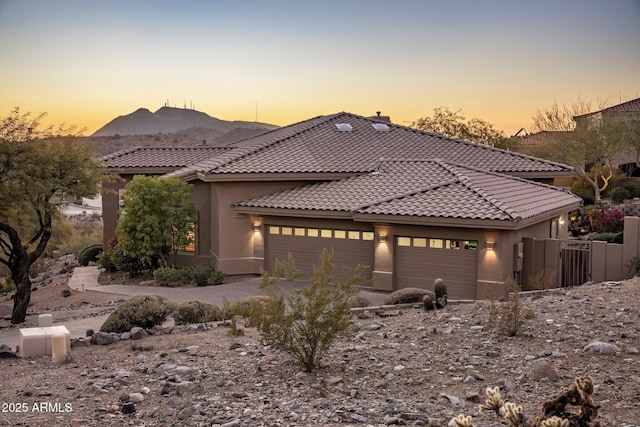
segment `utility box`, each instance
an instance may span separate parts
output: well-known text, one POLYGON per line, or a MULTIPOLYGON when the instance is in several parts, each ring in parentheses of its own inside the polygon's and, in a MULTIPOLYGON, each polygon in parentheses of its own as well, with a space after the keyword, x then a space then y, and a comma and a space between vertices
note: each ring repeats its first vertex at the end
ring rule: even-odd
POLYGON ((513 257, 513 271, 516 272, 521 272, 523 268, 524 249, 523 248, 524 246, 522 242, 514 244, 513 257))
POLYGON ((48 355, 52 355, 52 340, 54 335, 64 335, 66 343, 66 351, 70 352, 70 333, 65 326, 51 326, 49 327, 23 328, 19 330, 19 341, 18 354, 23 358, 38 357, 48 355))

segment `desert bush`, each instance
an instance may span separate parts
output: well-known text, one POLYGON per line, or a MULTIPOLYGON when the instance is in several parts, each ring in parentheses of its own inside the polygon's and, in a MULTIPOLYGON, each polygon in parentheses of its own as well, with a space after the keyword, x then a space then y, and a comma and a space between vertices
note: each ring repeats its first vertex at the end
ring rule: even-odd
POLYGON ((625 199, 629 199, 630 198, 632 194, 629 190, 624 187, 617 187, 613 189, 612 189, 609 195, 612 201, 619 204, 623 202, 625 199))
POLYGON ((176 324, 186 324, 211 322, 221 320, 221 309, 214 305, 200 301, 188 301, 179 305, 173 314, 174 319, 176 324))
POLYGON ((584 205, 590 205, 594 203, 595 197, 593 186, 583 178, 579 177, 574 180, 571 187, 571 192, 576 195, 580 197, 584 200, 584 205))
POLYGON ((287 281, 292 281, 302 276, 304 273, 295 266, 295 261, 292 254, 289 251, 287 261, 281 261, 277 258, 275 262, 273 276, 276 277, 281 278, 287 281))
POLYGON ((635 256, 626 263, 627 268, 630 272, 634 273, 634 276, 639 276, 640 274, 640 257, 636 256, 635 256))
POLYGON ((531 289, 538 290, 545 290, 557 287, 558 283, 558 270, 554 269, 550 270, 545 269, 537 272, 537 273, 528 276, 528 282, 531 289))
POLYGON ((223 299, 223 306, 220 311, 220 315, 223 320, 231 319, 237 316, 249 319, 255 319, 256 314, 260 312, 261 306, 268 303, 258 297, 251 297, 244 300, 239 300, 232 304, 230 304, 228 300, 225 296, 223 299))
POLYGON ((314 267, 314 274, 308 286, 294 291, 293 294, 286 294, 276 286, 278 278, 270 277, 267 271, 263 274, 261 286, 269 293, 270 299, 268 303, 258 305, 253 320, 258 327, 262 343, 284 351, 307 371, 311 371, 319 367, 326 353, 340 336, 348 333, 351 323, 351 316, 347 299, 357 293, 356 283, 366 284, 371 283, 362 276, 360 266, 353 270, 346 281, 334 280, 332 276, 333 264, 333 253, 324 249, 320 257, 320 265, 314 267))
POLYGON ((356 295, 349 297, 347 303, 349 307, 349 308, 360 307, 367 307, 371 305, 371 300, 361 295, 356 295))
POLYGON ((14 283, 11 277, 7 277, 2 280, 0 280, 0 294, 3 294, 11 292, 15 290, 16 290, 15 284, 14 283))
POLYGON ((176 304, 161 296, 144 294, 133 297, 122 304, 110 315, 101 327, 101 332, 125 332, 136 326, 144 328, 148 328, 162 324, 166 320, 167 316, 174 312, 177 306, 176 304))
POLYGON ((521 288, 512 278, 506 282, 510 291, 505 301, 499 302, 493 302, 490 318, 490 326, 500 335, 512 337, 516 336, 520 330, 521 324, 527 316, 527 314, 520 295, 521 288))
POLYGON ((435 292, 426 289, 416 288, 405 288, 393 292, 386 297, 384 301, 385 305, 393 305, 407 303, 422 303, 424 295, 430 295, 433 301, 436 301, 435 292))
POLYGON ((99 256, 103 251, 103 247, 102 244, 93 244, 82 249, 78 255, 78 261, 81 266, 87 266, 90 262, 94 262, 98 260, 99 256))

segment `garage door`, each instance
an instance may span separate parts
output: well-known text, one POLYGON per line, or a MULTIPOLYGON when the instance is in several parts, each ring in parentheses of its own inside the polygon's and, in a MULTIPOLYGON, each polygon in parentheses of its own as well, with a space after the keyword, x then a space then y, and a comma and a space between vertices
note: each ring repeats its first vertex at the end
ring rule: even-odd
POLYGON ((449 239, 437 239, 417 237, 397 237, 395 244, 395 285, 396 289, 411 287, 433 289, 433 283, 436 278, 442 278, 447 286, 448 298, 453 299, 476 299, 477 258, 477 241, 469 241, 449 239))
POLYGON ((313 265, 320 265, 320 258, 323 248, 334 252, 334 266, 333 275, 335 279, 345 280, 348 275, 344 271, 343 266, 354 268, 359 264, 367 267, 363 272, 367 278, 371 277, 374 264, 374 231, 368 231, 337 229, 278 226, 267 224, 265 228, 266 234, 265 248, 266 270, 273 272, 276 259, 283 261, 288 259, 288 254, 292 253, 297 268, 303 271, 305 278, 310 278, 313 274, 313 265))

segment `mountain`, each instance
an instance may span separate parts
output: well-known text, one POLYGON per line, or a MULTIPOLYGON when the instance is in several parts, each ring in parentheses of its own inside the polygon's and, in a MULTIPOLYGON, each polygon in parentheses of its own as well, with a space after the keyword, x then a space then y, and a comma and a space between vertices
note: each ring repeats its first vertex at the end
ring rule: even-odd
POLYGON ((220 136, 239 128, 262 130, 266 131, 277 128, 277 126, 257 122, 235 121, 228 121, 217 119, 197 110, 176 108, 164 106, 154 113, 145 108, 141 108, 129 114, 115 118, 94 133, 93 137, 137 135, 163 134, 185 132, 193 128, 209 129, 220 136))

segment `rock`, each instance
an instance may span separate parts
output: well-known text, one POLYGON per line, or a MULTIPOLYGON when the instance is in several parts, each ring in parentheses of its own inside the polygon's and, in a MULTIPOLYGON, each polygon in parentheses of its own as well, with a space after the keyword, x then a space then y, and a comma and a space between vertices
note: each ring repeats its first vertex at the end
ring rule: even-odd
POLYGON ((95 332, 91 337, 91 341, 90 339, 91 344, 104 345, 112 344, 114 342, 114 338, 111 334, 103 332, 95 332))
POLYGON ((129 332, 125 332, 120 335, 120 340, 127 340, 131 339, 131 333, 129 332))
POLYGON ((615 354, 621 352, 621 348, 611 343, 600 342, 596 341, 588 344, 584 347, 583 352, 588 352, 604 354, 615 354))
POLYGON ((63 289, 61 292, 62 297, 66 297, 64 298, 71 296, 71 291, 68 289, 63 289))
POLYGON ((85 335, 86 337, 90 337, 94 334, 94 330, 92 329, 87 329, 85 335))
POLYGON ((90 343, 89 341, 84 339, 85 338, 72 338, 70 341, 70 347, 72 348, 87 347, 91 344, 90 343))
POLYGON ((443 393, 441 393, 440 396, 446 399, 452 404, 456 406, 465 406, 465 402, 459 398, 455 396, 443 393))
POLYGON ((18 356, 17 354, 12 351, 10 347, 9 347, 4 344, 0 345, 0 358, 4 359, 7 358, 17 358, 18 356))
POLYGON ((540 381, 546 378, 547 380, 552 381, 558 381, 559 377, 555 369, 549 362, 542 360, 535 363, 531 366, 527 373, 527 378, 531 381, 540 381))
POLYGON ((136 408, 134 404, 135 403, 129 402, 123 404, 120 410, 123 414, 131 414, 135 412, 136 412, 136 408))
POLYGON ((138 403, 143 401, 144 399, 144 397, 142 393, 134 392, 135 393, 130 393, 128 396, 128 400, 129 402, 138 403))
POLYGON ((130 331, 132 341, 133 340, 138 340, 148 336, 149 335, 146 330, 140 327, 133 327, 130 331))
POLYGON ((181 408, 183 405, 184 407, 184 401, 181 397, 177 396, 172 396, 174 397, 169 398, 168 404, 172 407, 177 408, 181 408))

